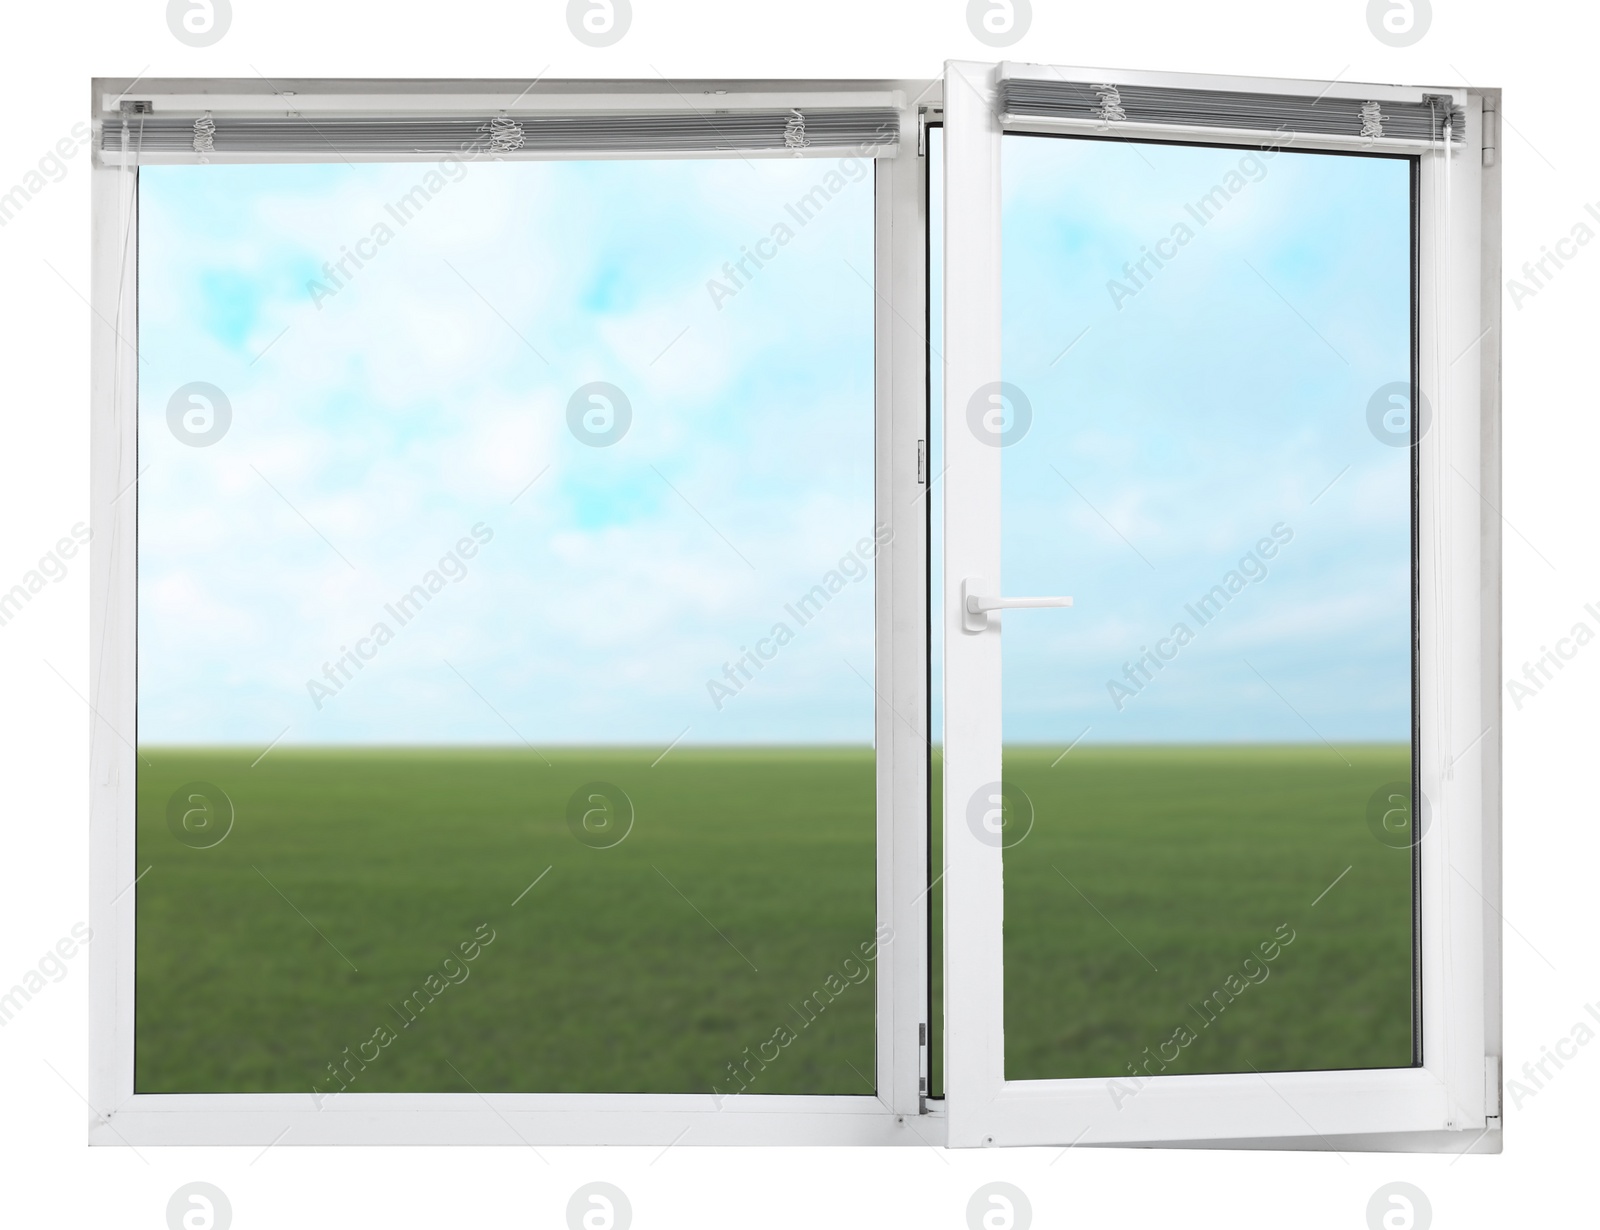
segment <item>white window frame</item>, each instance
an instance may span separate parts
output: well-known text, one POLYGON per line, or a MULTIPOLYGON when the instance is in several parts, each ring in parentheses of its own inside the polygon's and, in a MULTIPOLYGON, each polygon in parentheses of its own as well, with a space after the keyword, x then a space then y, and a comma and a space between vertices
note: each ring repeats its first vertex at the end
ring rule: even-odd
MULTIPOLYGON (((1424 91, 1322 82, 1265 81, 1064 67, 954 62, 947 65, 944 104, 945 593, 942 598, 947 703, 944 709, 946 1080, 950 1145, 1143 1144, 1429 1150, 1499 1149, 1498 833, 1499 829, 1498 180, 1485 155, 1483 94, 1439 89, 1466 111, 1466 145, 1415 149, 1420 156, 1419 381, 1435 417, 1419 448, 1420 785, 1433 807, 1432 828, 1421 838, 1419 900, 1423 1064, 1407 1069, 1152 1076, 1130 1097, 1112 1096, 1112 1079, 1005 1080, 1002 849, 979 841, 966 824, 964 802, 1001 777, 1001 621, 979 635, 962 632, 961 578, 1001 584, 1001 453, 966 428, 965 403, 976 390, 1001 379, 1001 151, 1004 132, 1069 132, 1074 121, 1022 121, 999 114, 999 82, 1011 78, 1420 102, 1424 91), (1450 158, 1448 194, 1440 165, 1450 158)), ((1241 144, 1249 134, 1117 124, 1113 135, 1241 144)), ((1282 148, 1351 150, 1358 139, 1296 136, 1282 148)))
MULTIPOLYGON (((93 1145, 214 1144, 735 1144, 920 1145, 943 1141, 941 1116, 926 1105, 927 945, 926 539, 917 459, 926 419, 925 256, 924 160, 918 157, 918 107, 938 95, 938 80, 862 82, 406 82, 371 86, 333 81, 156 80, 94 82, 91 496, 95 527, 92 562, 91 911, 89 1139, 93 1145), (319 1106, 306 1094, 139 1094, 134 1092, 135 826, 136 500, 127 497, 137 481, 137 164, 199 162, 196 152, 142 153, 135 159, 101 147, 102 131, 119 132, 124 101, 143 102, 151 115, 279 117, 291 111, 312 120, 373 114, 487 117, 576 111, 892 107, 899 113, 900 141, 875 157, 875 517, 894 532, 875 562, 875 741, 877 756, 876 914, 892 931, 876 960, 876 1095, 831 1095, 346 1093, 319 1106)), ((330 147, 310 154, 210 154, 215 162, 437 161, 439 154, 363 153, 330 147)), ((799 150, 724 152, 503 153, 506 158, 643 157, 839 157, 855 151, 812 147, 799 150)))
MULTIPOLYGON (((1440 1062, 1414 1072, 1276 1074, 1270 1092, 1240 1092, 1253 1077, 1169 1077, 1145 1089, 1120 1135, 1078 1130, 1085 1114, 1077 1082, 1005 1082, 1000 1078, 1000 864, 945 812, 944 949, 946 1098, 928 1099, 928 776, 926 456, 927 376, 927 220, 923 120, 943 109, 945 152, 945 251, 945 389, 959 391, 999 377, 999 128, 992 104, 996 65, 949 64, 944 80, 855 82, 538 82, 433 81, 371 85, 330 81, 98 80, 93 84, 92 557, 91 915, 89 1141, 93 1144, 764 1144, 949 1145, 1130 1142, 1255 1147, 1457 1149, 1478 1128, 1478 1150, 1497 1147, 1499 1023, 1498 728, 1498 169, 1458 178, 1449 253, 1423 254, 1424 304, 1437 277, 1450 285, 1451 337, 1483 331, 1477 357, 1459 359, 1447 403, 1424 363, 1423 389, 1451 418, 1424 448, 1424 563, 1447 586, 1454 621, 1442 636, 1461 731, 1475 719, 1494 724, 1446 782, 1441 749, 1424 744, 1423 786, 1436 801, 1433 876, 1424 879, 1425 1054, 1440 1062), (233 115, 496 114, 515 100, 526 110, 694 108, 714 90, 718 108, 889 104, 900 113, 900 143, 876 157, 875 514, 894 534, 876 562, 877 919, 893 931, 877 956, 876 1096, 545 1094, 347 1093, 318 1107, 307 1094, 134 1094, 134 851, 136 534, 138 332, 136 167, 99 141, 126 101, 146 101, 154 113, 233 115), (1448 559, 1428 553, 1440 501, 1426 476, 1450 465, 1479 479, 1478 494, 1457 491, 1437 525, 1448 559)), ((993 450, 969 447, 958 395, 945 406, 945 592, 935 603, 946 628, 944 798, 961 798, 998 775, 998 638, 960 636, 959 577, 998 577, 998 464, 993 450)), ((1491 147, 1493 95, 1456 93, 1468 110, 1468 164, 1491 147)), ((438 156, 329 151, 319 155, 213 155, 213 161, 431 161, 438 156)), ((1249 82, 1096 71, 1094 80, 1248 88, 1249 82)), ((633 154, 611 150, 597 156, 791 156, 783 152, 633 154)), ((199 155, 143 153, 138 163, 193 163, 199 155)), ((1423 631, 1438 628, 1436 597, 1424 588, 1423 631)), ((1273 82, 1269 86, 1361 93, 1363 87, 1273 82)), ((579 157, 527 151, 510 158, 579 157)))

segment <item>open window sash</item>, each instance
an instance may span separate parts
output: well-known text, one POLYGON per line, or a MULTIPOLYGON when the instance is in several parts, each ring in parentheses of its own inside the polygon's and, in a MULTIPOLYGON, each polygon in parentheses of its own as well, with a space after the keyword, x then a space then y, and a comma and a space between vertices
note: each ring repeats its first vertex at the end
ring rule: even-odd
POLYGON ((1269 81, 954 61, 947 65, 944 97, 944 210, 944 336, 945 546, 941 615, 944 631, 945 999, 948 1127, 951 1146, 1227 1143, 1275 1147, 1437 1150, 1495 1147, 1498 1139, 1498 920, 1494 863, 1498 826, 1498 520, 1490 505, 1497 482, 1497 298, 1493 292, 1497 187, 1492 172, 1493 97, 1463 90, 1430 91, 1323 82, 1269 81), (1001 570, 1002 449, 980 440, 968 423, 972 396, 1002 381, 1002 136, 1008 132, 1065 133, 1236 146, 1272 141, 1289 149, 1404 153, 1417 158, 1415 328, 1419 388, 1433 410, 1433 426, 1415 446, 1418 777, 1433 818, 1421 839, 1415 888, 1420 1064, 1399 1068, 1199 1075, 1007 1080, 1005 1064, 1006 894, 1001 843, 983 840, 967 821, 965 801, 1002 779, 1001 621, 971 614, 968 598, 1010 594, 1001 570))

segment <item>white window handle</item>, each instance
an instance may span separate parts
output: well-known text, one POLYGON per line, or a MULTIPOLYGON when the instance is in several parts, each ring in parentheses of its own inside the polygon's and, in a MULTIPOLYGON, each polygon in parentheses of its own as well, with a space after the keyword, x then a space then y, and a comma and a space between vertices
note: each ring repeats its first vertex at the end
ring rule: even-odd
POLYGON ((1074 598, 1067 596, 1041 597, 1002 597, 980 593, 986 587, 981 578, 965 578, 962 584, 962 614, 964 630, 971 633, 984 632, 989 626, 988 612, 1011 608, 1016 609, 1072 607, 1074 598))

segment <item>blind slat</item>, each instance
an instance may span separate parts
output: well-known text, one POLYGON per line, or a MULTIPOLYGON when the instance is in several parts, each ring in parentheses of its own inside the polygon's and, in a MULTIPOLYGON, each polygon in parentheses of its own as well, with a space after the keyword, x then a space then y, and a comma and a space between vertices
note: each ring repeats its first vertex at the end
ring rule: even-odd
MULTIPOLYGON (((861 151, 895 145, 899 134, 899 114, 892 108, 773 110, 718 113, 672 112, 416 118, 368 117, 218 117, 155 115, 127 115, 130 148, 149 153, 197 152, 234 153, 441 153, 536 151, 630 152, 756 151, 817 148, 861 151)), ((122 122, 106 121, 101 145, 108 153, 122 148, 122 122)))
POLYGON ((1026 79, 1017 78, 1000 82, 1000 112, 1012 116, 1264 132, 1438 142, 1447 123, 1453 140, 1464 140, 1464 113, 1445 96, 1428 103, 1370 102, 1345 98, 1303 96, 1026 79))

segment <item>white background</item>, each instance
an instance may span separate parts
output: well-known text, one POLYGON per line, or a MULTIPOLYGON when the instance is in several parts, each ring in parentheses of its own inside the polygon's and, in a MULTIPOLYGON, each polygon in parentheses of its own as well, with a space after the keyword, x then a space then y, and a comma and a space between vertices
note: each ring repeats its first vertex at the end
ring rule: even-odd
MULTIPOLYGON (((1507 1103, 1502 1157, 1025 1150, 951 1153, 929 1149, 887 1150, 531 1149, 87 1149, 85 1142, 85 955, 0 1031, 0 1219, 12 1226, 163 1227, 170 1193, 192 1179, 218 1184, 233 1201, 235 1227, 564 1226, 567 1199, 580 1183, 604 1178, 630 1195, 636 1227, 965 1226, 967 1201, 979 1184, 1003 1178, 1030 1195, 1036 1226, 1365 1227, 1367 1199, 1381 1183, 1404 1178, 1429 1194, 1437 1227, 1591 1225, 1600 1045, 1589 1044, 1534 1097, 1507 1103)), ((1600 194, 1593 86, 1598 9, 1436 2, 1430 32, 1410 49, 1389 49, 1368 32, 1364 0, 1310 0, 1294 4, 1037 4, 1031 31, 1016 47, 991 52, 967 31, 964 0, 814 0, 804 5, 761 5, 742 0, 636 0, 630 33, 606 50, 575 41, 556 2, 421 6, 389 0, 236 0, 232 28, 216 46, 193 50, 171 37, 158 0, 68 6, 28 1, 7 6, 0 42, 7 110, 0 131, 0 194, 12 188, 88 112, 90 76, 528 76, 927 77, 950 56, 1202 72, 1504 87, 1505 257, 1508 275, 1569 231, 1600 194)), ((1571 629, 1600 598, 1593 480, 1597 243, 1505 318, 1505 661, 1513 671, 1571 629)), ((1570 1033, 1600 992, 1594 937, 1594 706, 1600 647, 1588 646, 1534 699, 1506 710, 1506 1063, 1508 1078, 1570 1033)), ((5 380, 0 473, 0 588, 10 588, 75 522, 88 520, 88 158, 83 150, 0 231, 0 368, 5 380)), ((0 862, 0 987, 11 985, 86 914, 88 569, 85 556, 0 631, 0 747, 5 847, 0 862)))

